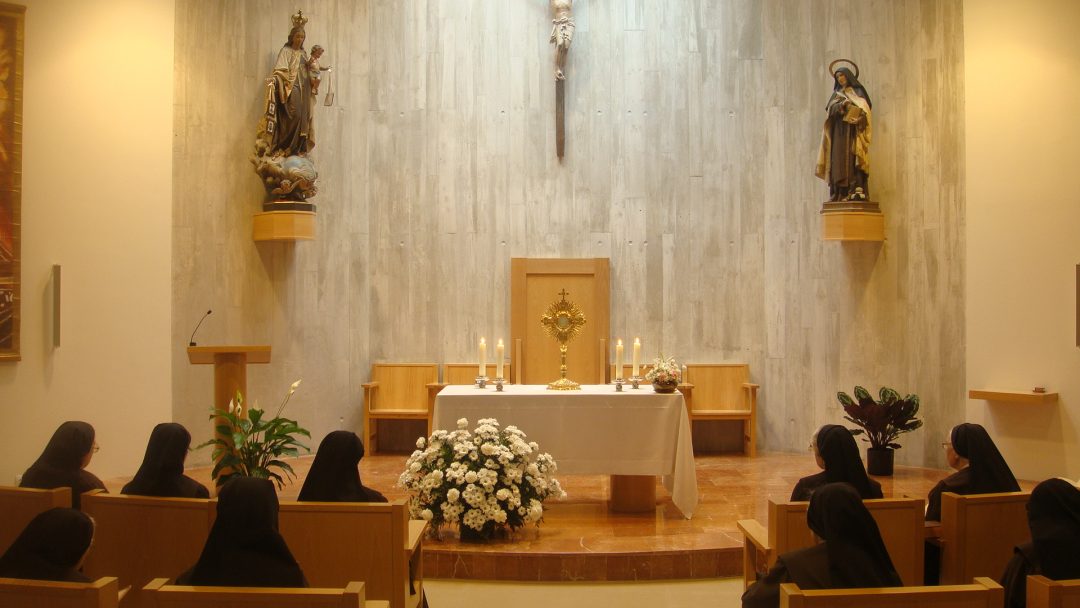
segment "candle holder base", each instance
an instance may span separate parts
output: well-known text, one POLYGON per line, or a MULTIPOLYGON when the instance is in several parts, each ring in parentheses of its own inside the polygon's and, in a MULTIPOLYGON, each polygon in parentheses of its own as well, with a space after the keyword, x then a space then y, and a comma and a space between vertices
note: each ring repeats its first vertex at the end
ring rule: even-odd
POLYGON ((640 388, 640 383, 642 379, 640 376, 634 376, 630 378, 631 382, 631 388, 636 390, 640 388))
POLYGON ((478 376, 475 380, 475 387, 479 389, 484 389, 488 381, 488 378, 484 376, 478 376))
POLYGON ((614 382, 615 388, 615 392, 623 392, 623 379, 621 378, 616 378, 614 382))
POLYGON ((504 380, 502 377, 496 377, 494 381, 495 383, 495 388, 497 392, 503 392, 504 380))

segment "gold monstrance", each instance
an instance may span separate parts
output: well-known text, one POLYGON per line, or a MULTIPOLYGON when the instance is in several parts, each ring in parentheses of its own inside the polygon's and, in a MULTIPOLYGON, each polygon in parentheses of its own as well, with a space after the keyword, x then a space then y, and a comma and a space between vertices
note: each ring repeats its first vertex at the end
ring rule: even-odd
POLYGON ((564 288, 559 294, 561 299, 551 304, 547 311, 541 318, 541 324, 552 337, 559 341, 560 345, 561 365, 560 370, 561 378, 548 384, 548 390, 580 390, 579 384, 567 378, 567 345, 579 332, 586 322, 585 316, 575 304, 566 300, 568 293, 564 288))

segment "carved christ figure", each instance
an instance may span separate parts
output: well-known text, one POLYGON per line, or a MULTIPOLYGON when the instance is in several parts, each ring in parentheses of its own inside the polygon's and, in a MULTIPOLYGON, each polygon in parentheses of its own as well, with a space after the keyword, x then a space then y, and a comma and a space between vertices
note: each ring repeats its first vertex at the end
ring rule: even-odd
POLYGON ((571 13, 573 0, 551 0, 550 4, 554 17, 552 21, 553 26, 550 38, 550 42, 556 45, 556 65, 555 76, 557 80, 565 80, 563 71, 567 53, 572 42, 575 26, 571 13))

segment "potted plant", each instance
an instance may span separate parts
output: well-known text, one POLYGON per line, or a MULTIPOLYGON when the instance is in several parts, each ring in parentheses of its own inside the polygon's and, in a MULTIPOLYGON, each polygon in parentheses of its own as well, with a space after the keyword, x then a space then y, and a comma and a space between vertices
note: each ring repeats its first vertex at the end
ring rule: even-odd
POLYGON ((681 369, 673 357, 665 357, 662 352, 654 361, 652 367, 645 375, 645 380, 651 382, 656 393, 673 393, 676 389, 682 378, 681 369))
POLYGON ((513 426, 500 428, 497 419, 481 419, 473 432, 467 430, 468 420, 461 418, 455 431, 437 430, 428 438, 418 438, 416 451, 409 457, 397 484, 409 492, 410 517, 430 521, 433 535, 437 536, 441 525, 457 524, 462 540, 489 540, 500 530, 513 530, 528 524, 539 526, 543 516, 543 501, 550 496, 563 497, 565 493, 553 475, 558 468, 550 454, 540 453, 537 443, 527 441, 525 433, 513 426))
POLYGON ((279 489, 284 485, 283 473, 291 479, 296 477, 292 467, 281 458, 298 456, 300 448, 311 451, 296 438, 299 434, 310 438, 309 431, 299 426, 296 421, 280 416, 283 409, 300 384, 299 379, 291 385, 273 418, 264 418, 264 411, 255 407, 248 408, 245 415, 242 395, 238 392, 235 399, 230 401, 228 411, 214 409, 209 418, 218 420, 215 437, 199 445, 196 449, 212 445, 215 464, 212 475, 218 487, 237 475, 274 480, 279 489))
POLYGON ((858 425, 860 429, 852 430, 853 436, 866 432, 864 440, 871 444, 867 451, 867 472, 873 475, 893 475, 894 450, 902 447, 895 441, 900 435, 922 427, 922 421, 917 418, 919 407, 919 397, 911 393, 901 399, 895 390, 887 387, 880 387, 879 400, 875 401, 864 387, 856 386, 854 390, 855 399, 843 392, 838 392, 837 396, 846 413, 845 419, 858 425))

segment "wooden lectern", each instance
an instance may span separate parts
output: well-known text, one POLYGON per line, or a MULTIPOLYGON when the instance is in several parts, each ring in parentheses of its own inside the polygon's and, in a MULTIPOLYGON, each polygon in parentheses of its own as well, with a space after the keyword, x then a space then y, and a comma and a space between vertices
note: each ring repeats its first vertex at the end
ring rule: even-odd
POLYGON ((245 402, 247 401, 246 380, 246 364, 264 364, 270 362, 271 350, 270 345, 256 345, 254 346, 196 346, 187 348, 190 364, 214 364, 214 406, 218 409, 227 410, 229 403, 239 391, 245 402))

